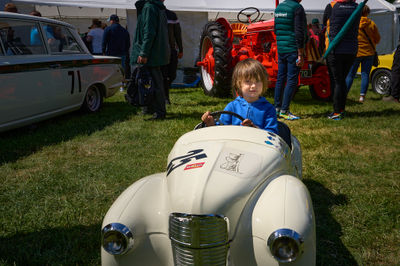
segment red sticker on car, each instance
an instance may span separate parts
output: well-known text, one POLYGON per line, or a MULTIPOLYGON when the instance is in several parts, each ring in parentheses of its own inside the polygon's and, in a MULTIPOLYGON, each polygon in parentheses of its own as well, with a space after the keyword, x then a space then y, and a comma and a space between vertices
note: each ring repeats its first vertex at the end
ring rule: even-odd
POLYGON ((186 165, 187 166, 183 169, 186 170, 198 168, 201 168, 204 164, 206 162, 200 162, 202 163, 197 163, 186 165))

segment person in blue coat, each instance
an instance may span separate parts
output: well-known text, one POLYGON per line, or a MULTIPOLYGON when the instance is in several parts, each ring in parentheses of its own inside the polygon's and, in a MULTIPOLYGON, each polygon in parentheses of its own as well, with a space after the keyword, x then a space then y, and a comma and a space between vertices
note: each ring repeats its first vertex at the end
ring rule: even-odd
MULTIPOLYGON (((261 95, 265 92, 268 87, 268 76, 264 66, 259 61, 249 58, 239 62, 235 67, 232 78, 232 83, 235 90, 239 96, 227 105, 224 110, 233 112, 245 118, 244 122, 233 116, 226 114, 221 114, 219 121, 225 125, 238 125, 255 127, 269 131, 278 134, 278 126, 275 108, 272 104, 268 102, 266 98, 261 95)), ((214 126, 215 122, 209 111, 207 111, 202 116, 202 121, 208 126, 214 126)))
POLYGON ((102 44, 102 51, 103 55, 121 57, 121 64, 125 72, 126 70, 126 65, 125 63, 128 59, 129 50, 130 46, 130 37, 128 32, 125 28, 121 26, 119 22, 119 17, 114 14, 109 17, 108 21, 111 25, 105 28, 103 33, 102 44))

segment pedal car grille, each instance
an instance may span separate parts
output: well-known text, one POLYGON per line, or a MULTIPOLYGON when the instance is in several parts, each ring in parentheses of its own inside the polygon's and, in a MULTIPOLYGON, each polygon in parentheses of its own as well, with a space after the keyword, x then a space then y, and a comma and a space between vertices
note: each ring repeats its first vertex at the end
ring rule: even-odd
POLYGON ((218 265, 225 266, 229 247, 228 232, 227 218, 221 215, 197 215, 178 213, 171 213, 169 219, 169 235, 171 240, 175 265, 179 266, 192 265, 218 265))

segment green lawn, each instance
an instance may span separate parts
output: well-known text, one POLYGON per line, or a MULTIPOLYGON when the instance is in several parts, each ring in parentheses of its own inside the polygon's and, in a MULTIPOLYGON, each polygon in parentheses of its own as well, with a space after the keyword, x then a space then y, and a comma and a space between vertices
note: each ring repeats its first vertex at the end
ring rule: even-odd
MULTIPOLYGON (((165 170, 167 154, 179 136, 193 129, 205 110, 222 110, 230 99, 218 99, 205 96, 199 88, 191 89, 173 89, 171 95, 173 104, 168 107, 168 119, 161 121, 147 121, 123 100, 123 94, 119 93, 106 101, 103 110, 97 114, 83 115, 78 112, 63 116, 28 127, 0 134, 0 265, 100 265, 100 234, 102 219, 112 203, 125 188, 141 177, 165 170)), ((356 79, 348 100, 346 119, 339 121, 328 120, 325 115, 332 110, 331 103, 321 102, 312 99, 307 88, 302 86, 291 105, 291 112, 301 116, 301 120, 288 122, 293 134, 300 140, 303 150, 303 167, 304 181, 310 191, 313 201, 317 225, 317 265, 400 265, 400 104, 382 102, 379 96, 369 91, 364 105, 357 102, 360 82, 356 79)))

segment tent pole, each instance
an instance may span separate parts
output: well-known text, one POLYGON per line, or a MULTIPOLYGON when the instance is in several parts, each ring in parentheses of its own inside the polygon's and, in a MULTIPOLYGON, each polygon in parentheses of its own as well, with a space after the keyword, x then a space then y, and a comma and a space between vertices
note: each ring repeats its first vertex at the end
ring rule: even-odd
POLYGON ((59 16, 59 19, 61 19, 61 14, 59 8, 59 6, 55 6, 57 7, 57 11, 59 16))

